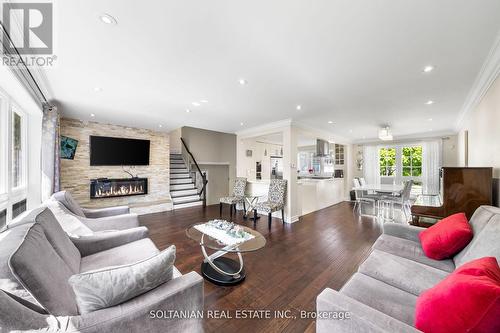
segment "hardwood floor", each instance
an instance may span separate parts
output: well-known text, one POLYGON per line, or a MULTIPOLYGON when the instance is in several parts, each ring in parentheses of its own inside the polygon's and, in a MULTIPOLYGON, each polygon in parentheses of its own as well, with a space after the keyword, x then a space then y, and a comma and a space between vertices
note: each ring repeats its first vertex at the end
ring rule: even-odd
MULTIPOLYGON (((256 229, 266 237, 267 243, 264 248, 255 252, 244 254, 245 265, 247 276, 245 282, 233 287, 218 287, 205 280, 205 310, 228 310, 232 314, 238 309, 282 311, 291 310, 297 319, 288 318, 278 319, 205 319, 206 332, 314 332, 314 319, 300 319, 300 311, 314 311, 316 296, 326 287, 338 290, 351 276, 357 269, 358 265, 368 256, 371 246, 382 231, 381 224, 371 217, 361 217, 353 213, 351 203, 344 202, 301 217, 298 223, 282 225, 281 220, 274 219, 271 231, 268 230, 267 218, 260 218, 256 229)), ((199 273, 202 256, 199 245, 185 236, 185 230, 189 225, 219 217, 219 209, 218 205, 205 208, 198 207, 142 216, 141 223, 149 228, 151 238, 161 250, 174 243, 177 248, 176 266, 183 274, 193 270, 199 273)), ((253 227, 253 222, 244 220, 240 211, 234 222, 253 227)), ((224 209, 224 218, 229 218, 229 212, 224 209)))

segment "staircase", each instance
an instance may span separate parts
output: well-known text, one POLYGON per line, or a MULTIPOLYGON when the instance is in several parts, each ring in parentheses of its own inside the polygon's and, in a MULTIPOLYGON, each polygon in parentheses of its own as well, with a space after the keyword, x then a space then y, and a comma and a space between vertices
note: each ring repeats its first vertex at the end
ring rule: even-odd
POLYGON ((173 203, 174 209, 177 209, 203 205, 203 201, 198 193, 198 190, 195 186, 195 181, 191 176, 183 159, 181 154, 170 154, 170 193, 173 203))

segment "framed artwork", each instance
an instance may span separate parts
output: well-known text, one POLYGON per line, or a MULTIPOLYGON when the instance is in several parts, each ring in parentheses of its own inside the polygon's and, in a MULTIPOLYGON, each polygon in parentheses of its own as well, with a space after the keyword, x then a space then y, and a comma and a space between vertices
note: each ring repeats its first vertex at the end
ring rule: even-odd
POLYGON ((61 149, 60 147, 61 153, 61 158, 64 159, 68 159, 73 160, 75 155, 78 144, 78 140, 69 137, 63 136, 61 136, 61 144, 60 142, 61 149))

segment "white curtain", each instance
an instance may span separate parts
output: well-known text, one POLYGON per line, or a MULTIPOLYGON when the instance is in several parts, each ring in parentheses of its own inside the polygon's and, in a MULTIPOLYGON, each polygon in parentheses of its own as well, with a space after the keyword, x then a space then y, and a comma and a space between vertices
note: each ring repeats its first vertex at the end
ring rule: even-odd
POLYGON ((47 200, 55 192, 60 191, 60 114, 56 107, 44 107, 42 125, 42 151, 41 155, 42 173, 42 177, 41 192, 43 201, 47 200))
POLYGON ((422 178, 423 184, 422 193, 430 195, 439 194, 440 186, 440 181, 439 172, 442 165, 441 155, 442 149, 442 144, 441 140, 435 140, 431 141, 424 141, 422 144, 422 178))
POLYGON ((379 146, 372 146, 368 145, 363 147, 363 171, 364 177, 368 185, 369 184, 380 184, 380 176, 379 153, 379 146))

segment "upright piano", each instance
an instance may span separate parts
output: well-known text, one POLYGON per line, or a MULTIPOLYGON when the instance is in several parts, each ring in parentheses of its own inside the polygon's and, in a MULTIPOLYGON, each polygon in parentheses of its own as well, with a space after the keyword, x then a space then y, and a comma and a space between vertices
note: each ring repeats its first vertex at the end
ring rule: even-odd
POLYGON ((440 171, 440 193, 436 195, 423 195, 419 196, 411 208, 414 223, 418 224, 420 217, 436 219, 441 219, 455 213, 464 212, 469 219, 477 208, 482 205, 492 205, 492 168, 488 167, 443 167, 440 171))

